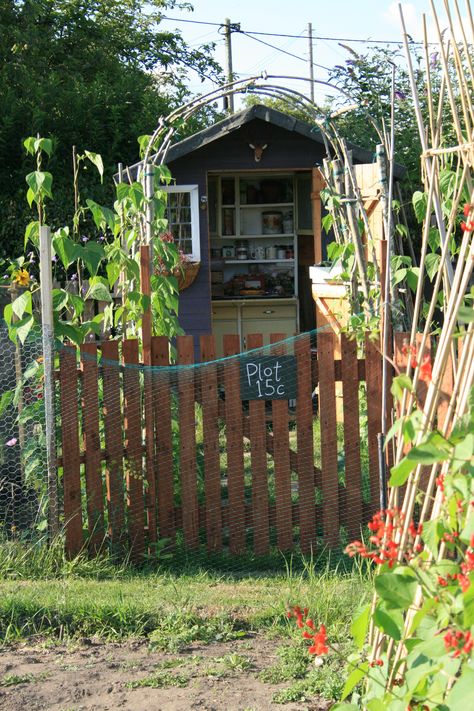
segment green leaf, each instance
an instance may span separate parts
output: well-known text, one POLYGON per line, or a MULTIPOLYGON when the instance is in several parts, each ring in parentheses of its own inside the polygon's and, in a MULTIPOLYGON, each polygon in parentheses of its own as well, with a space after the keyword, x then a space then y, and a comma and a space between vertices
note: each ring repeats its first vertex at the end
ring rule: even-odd
POLYGON ((459 308, 457 316, 458 320, 464 323, 472 323, 474 320, 474 307, 464 305, 459 308))
POLYGON ((407 374, 402 374, 393 378, 391 388, 392 395, 399 401, 400 401, 403 395, 403 390, 407 390, 411 392, 413 387, 411 378, 407 374))
POLYGON ((4 308, 4 311, 3 316, 6 323, 9 328, 12 322, 13 312, 12 305, 11 303, 7 303, 4 308))
POLYGON ((439 270, 440 266, 440 260, 441 258, 439 254, 434 253, 430 253, 426 255, 425 262, 425 266, 428 277, 431 282, 439 270))
POLYGON ((474 624, 474 585, 472 581, 470 585, 466 592, 462 594, 464 608, 463 615, 464 628, 471 628, 474 624))
POLYGON ((137 139, 139 145, 140 153, 140 157, 144 157, 143 156, 147 148, 152 136, 150 135, 145 134, 140 136, 137 139))
POLYGON ((333 224, 334 219, 332 214, 328 213, 322 218, 321 223, 322 227, 327 234, 330 230, 333 224))
POLYGON ((407 459, 417 464, 430 465, 447 459, 449 455, 446 451, 439 448, 429 441, 416 446, 411 449, 406 456, 407 459))
POLYGON ((385 446, 387 446, 390 441, 398 432, 401 429, 404 422, 404 418, 398 418, 394 423, 388 432, 386 436, 385 442, 385 446))
POLYGON ((77 345, 79 345, 83 342, 84 338, 82 330, 79 326, 74 326, 67 322, 57 319, 56 318, 54 326, 55 335, 61 338, 68 340, 77 345))
POLYGON ((395 621, 390 615, 378 607, 374 612, 373 619, 376 626, 385 633, 397 642, 401 639, 401 634, 398 626, 395 621))
POLYGON ((396 270, 393 275, 394 285, 396 285, 402 282, 406 277, 408 272, 407 268, 402 268, 396 270))
POLYGON ((29 137, 25 139, 24 138, 23 144, 28 154, 35 156, 35 141, 36 141, 35 137, 29 137))
POLYGON ((412 198, 412 203, 416 218, 419 223, 423 222, 425 218, 427 209, 427 196, 425 192, 415 191, 412 198))
POLYGON ((81 254, 81 247, 71 240, 68 235, 68 231, 66 228, 62 228, 53 236, 52 243, 54 249, 61 261, 66 270, 81 254))
POLYGON ((344 700, 353 690, 366 675, 368 671, 369 667, 369 662, 364 662, 353 670, 347 679, 344 686, 341 697, 341 700, 344 700))
POLYGON ((395 225, 395 227, 396 231, 403 237, 408 237, 408 229, 406 225, 402 223, 399 223, 395 225))
POLYGON ((422 538, 427 548, 431 554, 436 555, 438 550, 438 545, 444 530, 442 522, 437 519, 429 520, 423 523, 423 527, 422 538))
POLYGON ((80 255, 91 276, 95 276, 101 262, 105 255, 104 248, 99 244, 90 240, 83 247, 80 255))
POLYGON ((52 295, 53 307, 54 311, 60 311, 67 306, 68 298, 68 292, 63 289, 53 289, 52 295))
POLYGON ((100 301, 112 302, 112 298, 110 294, 109 290, 102 282, 97 282, 92 284, 87 293, 85 299, 94 299, 100 301))
POLYGON ((417 289, 418 281, 420 273, 420 269, 417 267, 412 267, 407 270, 406 279, 408 285, 414 293, 417 289))
POLYGON ((453 687, 446 698, 446 707, 451 711, 465 711, 470 708, 474 708, 474 669, 465 666, 460 676, 456 681, 453 687))
POLYGON ((53 144, 51 139, 44 138, 40 138, 35 141, 35 151, 41 150, 45 152, 49 156, 51 155, 53 148, 53 144))
POLYGON ((25 251, 29 241, 31 241, 34 246, 38 249, 39 243, 39 221, 33 221, 28 224, 25 231, 24 244, 25 251))
POLYGON ((453 460, 454 458, 453 467, 454 471, 456 471, 464 465, 471 461, 474 454, 474 433, 468 433, 463 440, 456 445, 454 449, 453 460))
POLYGON ((121 269, 120 264, 113 262, 109 262, 106 266, 107 277, 109 284, 110 288, 112 289, 118 278, 120 274, 121 269))
POLYGON ((363 610, 356 618, 352 623, 350 630, 354 640, 358 648, 361 649, 363 646, 367 633, 370 616, 371 605, 369 603, 363 610))
POLYGON ((85 150, 85 155, 96 167, 99 173, 101 178, 101 182, 103 182, 104 168, 102 158, 100 154, 95 153, 85 150))
POLYGON ((86 203, 91 212, 97 228, 105 230, 108 226, 113 231, 115 224, 115 217, 113 211, 108 208, 102 206, 90 199, 86 199, 86 203))
POLYGON ((12 302, 12 307, 13 313, 19 318, 17 319, 22 319, 25 313, 32 314, 32 296, 30 291, 25 291, 12 302))
POLYGON ((26 176, 26 181, 29 187, 32 191, 36 199, 46 196, 52 198, 52 185, 53 179, 51 173, 40 171, 34 171, 26 176))
POLYGON ((34 316, 30 315, 12 325, 12 329, 14 333, 23 345, 24 344, 29 333, 35 322, 33 317, 34 316))
POLYGON ((35 195, 34 191, 30 188, 28 188, 27 194, 26 196, 30 209, 35 199, 35 195))
POLYGON ((78 295, 71 292, 67 292, 68 302, 72 308, 74 312, 75 317, 78 318, 80 317, 84 309, 85 305, 84 300, 78 295))
POLYGON ((407 609, 412 603, 417 586, 417 581, 411 576, 404 574, 388 573, 384 573, 375 577, 375 587, 378 594, 385 602, 387 606, 396 609, 407 609))
POLYGON ((415 469, 417 465, 415 461, 411 461, 405 456, 398 464, 391 468, 391 476, 389 482, 389 486, 402 486, 407 480, 411 472, 415 469))
POLYGON ((0 417, 3 415, 13 402, 14 394, 14 390, 9 390, 2 393, 0 397, 0 417))

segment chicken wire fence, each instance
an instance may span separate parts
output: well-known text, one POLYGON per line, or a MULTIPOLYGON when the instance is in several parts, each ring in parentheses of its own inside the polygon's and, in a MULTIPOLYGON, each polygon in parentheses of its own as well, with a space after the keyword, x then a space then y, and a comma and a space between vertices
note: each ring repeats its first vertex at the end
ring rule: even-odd
POLYGON ((165 337, 153 337, 147 349, 142 348, 136 338, 58 347, 55 356, 55 463, 59 483, 56 500, 51 500, 48 481, 42 340, 30 337, 24 345, 10 341, 6 328, 0 326, 0 437, 1 445, 0 520, 2 538, 45 541, 48 521, 57 516, 68 555, 109 551, 137 562, 170 552, 224 554, 238 562, 238 555, 267 556, 275 552, 341 550, 348 541, 360 537, 361 529, 379 505, 379 483, 377 437, 380 427, 381 358, 377 348, 368 338, 364 345, 324 330, 283 340, 275 333, 265 347, 263 335, 248 333, 244 353, 238 335, 228 335, 220 345, 214 336, 181 336, 172 345, 165 337), (216 360, 216 351, 222 347, 226 356, 216 360))
POLYGON ((28 338, 25 344, 11 342, 5 322, 0 321, 0 538, 30 540, 43 536, 47 528, 49 502, 47 484, 45 419, 43 389, 43 347, 41 336, 28 338))
POLYGON ((380 427, 381 356, 369 340, 364 350, 344 335, 339 342, 330 331, 308 333, 281 341, 278 335, 264 347, 261 334, 247 335, 247 352, 241 352, 239 335, 224 336, 224 358, 215 359, 217 344, 214 336, 179 336, 171 348, 176 350, 176 365, 170 365, 170 344, 165 337, 152 337, 149 347, 142 350, 137 339, 86 344, 79 349, 64 346, 58 352, 58 465, 62 483, 66 546, 70 556, 86 548, 92 553, 109 548, 136 561, 162 554, 163 550, 236 556, 235 566, 241 553, 262 557, 278 551, 340 550, 350 540, 360 537, 361 526, 379 506, 377 437, 380 427))

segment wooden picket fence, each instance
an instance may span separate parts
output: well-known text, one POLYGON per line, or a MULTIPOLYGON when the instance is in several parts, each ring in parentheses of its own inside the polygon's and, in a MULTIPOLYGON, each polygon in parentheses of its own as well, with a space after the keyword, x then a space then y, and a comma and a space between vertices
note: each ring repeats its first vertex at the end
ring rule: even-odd
MULTIPOLYGON (((65 347, 60 351, 59 382, 61 445, 57 462, 62 474, 67 554, 72 556, 87 546, 92 554, 109 542, 114 550, 127 550, 136 561, 162 537, 173 542, 178 534, 191 551, 204 544, 209 552, 227 550, 235 555, 250 549, 257 555, 269 553, 273 545, 286 552, 298 547, 305 553, 320 544, 334 549, 341 544, 341 533, 351 540, 360 537, 361 527, 379 506, 379 485, 377 435, 380 431, 382 366, 378 345, 366 338, 364 358, 358 358, 356 342, 343 335, 338 348, 333 333, 319 332, 315 349, 308 333, 284 343, 282 333, 270 336, 275 354, 291 353, 296 357, 297 397, 291 412, 287 400, 275 400, 269 405, 254 399, 242 405, 238 357, 215 362, 215 336, 201 336, 199 344, 201 367, 169 368, 169 341, 164 337, 152 337, 144 354, 147 367, 140 363, 138 339, 83 344, 78 357, 76 347, 65 347), (366 420, 361 431, 360 382, 366 383, 366 420), (320 467, 315 467, 314 428, 320 426, 320 467), (336 389, 342 390, 342 423, 337 404, 336 389), (318 386, 319 419, 315 411, 313 392, 318 386), (202 426, 196 421, 196 402, 202 414, 202 426), (201 444, 197 446, 197 428, 202 427, 201 444), (224 450, 226 465, 220 461, 224 450)), ((181 367, 195 364, 195 342, 190 335, 176 338, 177 362, 181 367)), ((224 336, 224 356, 238 356, 240 348, 238 335, 224 336)), ((402 344, 407 334, 396 334, 395 362, 403 369, 402 344)), ((263 346, 261 334, 247 337, 247 348, 254 349, 263 346)))

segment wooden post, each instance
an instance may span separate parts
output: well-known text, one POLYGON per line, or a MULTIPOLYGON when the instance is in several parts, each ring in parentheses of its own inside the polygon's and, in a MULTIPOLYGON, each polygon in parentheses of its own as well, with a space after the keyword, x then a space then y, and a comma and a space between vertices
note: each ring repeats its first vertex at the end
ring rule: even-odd
POLYGON ((151 245, 140 245, 140 276, 141 294, 148 298, 148 303, 142 314, 142 354, 144 367, 144 397, 146 476, 147 482, 146 503, 149 542, 155 542, 157 538, 156 507, 156 494, 154 440, 153 391, 153 378, 151 369, 152 363, 152 322, 151 299, 151 245))
POLYGON ((205 489, 206 527, 206 541, 208 551, 220 550, 222 546, 221 482, 220 477, 218 406, 218 394, 217 365, 211 361, 215 361, 215 337, 211 335, 201 335, 200 340, 201 362, 206 364, 201 370, 202 413, 203 425, 204 465, 205 489))
MULTIPOLYGON (((243 421, 240 391, 240 375, 238 358, 235 358, 226 362, 224 366, 225 407, 227 442, 228 490, 229 504, 229 549, 231 553, 242 553, 245 548, 245 494, 244 471, 243 442, 243 421)), ((229 357, 240 353, 240 340, 239 335, 224 335, 224 356, 229 357)))
POLYGON ((322 248, 321 203, 320 192, 325 187, 326 183, 324 178, 319 168, 312 168, 312 190, 311 194, 312 206, 312 222, 313 226, 314 254, 315 264, 320 264, 322 261, 322 248))
POLYGON ((46 457, 48 488, 48 529, 50 540, 57 535, 59 528, 59 514, 58 491, 56 460, 55 417, 54 343, 54 330, 52 297, 51 242, 50 228, 46 226, 40 226, 40 284, 42 331, 44 379, 44 394, 46 445, 46 457))
MULTIPOLYGON (((274 437, 274 465, 276 508, 277 545, 280 550, 285 551, 290 550, 293 546, 293 531, 291 489, 291 479, 289 449, 289 435, 288 400, 272 400, 273 431, 274 437)), ((284 333, 271 333, 270 342, 277 345, 270 352, 275 355, 283 355, 286 349, 284 345, 278 343, 286 338, 284 333)))

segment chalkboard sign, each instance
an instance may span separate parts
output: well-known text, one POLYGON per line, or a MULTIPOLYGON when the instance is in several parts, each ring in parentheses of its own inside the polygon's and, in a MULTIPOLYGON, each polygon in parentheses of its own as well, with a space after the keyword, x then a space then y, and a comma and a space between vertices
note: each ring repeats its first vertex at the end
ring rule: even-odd
POLYGON ((295 399, 297 395, 297 381, 296 358, 292 356, 265 356, 253 358, 249 357, 242 358, 240 365, 240 374, 241 400, 284 400, 295 399))

